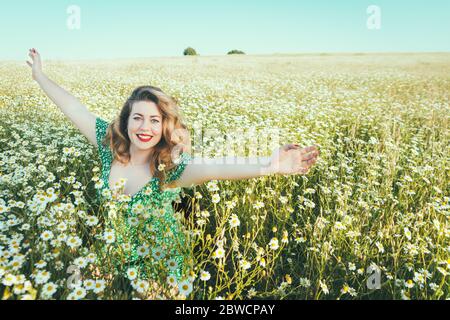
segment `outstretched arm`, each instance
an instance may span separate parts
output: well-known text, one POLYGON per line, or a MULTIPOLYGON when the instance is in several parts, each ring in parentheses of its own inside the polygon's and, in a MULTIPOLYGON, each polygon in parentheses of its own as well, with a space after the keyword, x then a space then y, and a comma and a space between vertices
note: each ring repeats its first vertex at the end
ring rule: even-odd
POLYGON ((212 180, 237 180, 254 178, 274 174, 288 175, 289 174, 306 174, 314 163, 316 162, 319 155, 319 151, 316 146, 301 148, 295 144, 287 144, 276 150, 271 157, 244 158, 236 157, 207 159, 209 158, 194 158, 186 167, 180 178, 176 181, 176 185, 182 187, 189 187, 203 183, 212 180))
POLYGON ((62 88, 46 76, 42 70, 42 66, 40 54, 33 48, 29 50, 29 56, 32 60, 33 64, 27 60, 27 64, 32 68, 32 76, 46 94, 61 110, 72 122, 88 140, 88 141, 97 147, 95 132, 95 126, 96 116, 88 111, 88 109, 75 97, 62 88))

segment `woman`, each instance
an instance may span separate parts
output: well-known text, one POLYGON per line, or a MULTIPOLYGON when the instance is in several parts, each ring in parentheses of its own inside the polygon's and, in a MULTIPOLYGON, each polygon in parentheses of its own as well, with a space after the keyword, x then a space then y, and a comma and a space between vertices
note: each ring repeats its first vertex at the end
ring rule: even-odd
POLYGON ((150 86, 143 86, 135 89, 122 108, 119 117, 110 124, 90 113, 80 101, 53 82, 43 73, 40 55, 35 49, 30 49, 29 56, 33 62, 26 61, 32 69, 32 77, 49 97, 98 150, 102 162, 101 179, 98 184, 98 193, 99 199, 125 200, 128 204, 125 235, 119 238, 119 243, 128 243, 127 264, 116 266, 122 274, 132 267, 136 269, 140 277, 157 276, 149 263, 148 255, 152 255, 154 261, 159 261, 162 255, 172 264, 169 274, 179 281, 183 280, 183 268, 186 256, 186 245, 179 221, 175 218, 172 203, 177 198, 181 188, 198 185, 210 180, 226 180, 246 179, 275 174, 306 174, 317 160, 319 152, 315 146, 301 148, 295 144, 284 145, 269 158, 261 157, 253 164, 231 163, 216 159, 194 158, 190 157, 190 141, 188 131, 182 120, 176 101, 158 88, 150 86), (146 241, 150 236, 154 241, 152 247, 145 246, 146 241), (153 212, 150 216, 144 213, 153 212))

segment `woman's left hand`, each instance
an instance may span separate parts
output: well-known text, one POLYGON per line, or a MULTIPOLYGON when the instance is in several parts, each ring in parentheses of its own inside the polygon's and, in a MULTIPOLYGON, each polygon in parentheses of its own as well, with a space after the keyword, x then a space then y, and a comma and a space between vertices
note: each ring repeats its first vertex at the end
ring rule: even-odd
POLYGON ((307 174, 309 170, 316 162, 320 153, 316 145, 303 148, 296 144, 288 144, 281 147, 274 152, 271 158, 270 163, 270 171, 277 174, 287 175, 290 174, 307 174))

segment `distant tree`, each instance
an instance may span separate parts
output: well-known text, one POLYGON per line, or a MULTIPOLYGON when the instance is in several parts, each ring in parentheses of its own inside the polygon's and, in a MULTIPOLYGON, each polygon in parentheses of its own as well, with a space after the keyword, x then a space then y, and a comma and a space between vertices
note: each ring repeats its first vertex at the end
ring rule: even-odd
POLYGON ((228 55, 235 54, 245 54, 245 52, 238 50, 232 50, 227 53, 228 55))
POLYGON ((196 50, 190 47, 189 47, 185 49, 183 53, 185 56, 190 55, 197 55, 197 54, 196 50))

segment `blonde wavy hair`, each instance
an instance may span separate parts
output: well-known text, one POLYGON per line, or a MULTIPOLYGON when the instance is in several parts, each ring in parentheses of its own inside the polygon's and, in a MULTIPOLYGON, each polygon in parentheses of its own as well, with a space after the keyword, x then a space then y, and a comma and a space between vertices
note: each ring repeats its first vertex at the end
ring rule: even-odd
POLYGON ((132 110, 133 103, 141 101, 150 101, 155 103, 159 110, 162 116, 162 136, 160 141, 152 149, 150 157, 150 170, 153 177, 157 177, 163 183, 159 186, 162 188, 172 187, 175 183, 164 184, 166 177, 166 173, 176 166, 173 160, 177 159, 182 152, 191 153, 191 145, 189 132, 181 116, 177 100, 173 97, 166 94, 159 88, 151 86, 140 86, 134 90, 123 106, 118 117, 109 126, 103 142, 105 145, 109 145, 112 152, 113 159, 116 159, 122 163, 127 164, 130 160, 130 140, 127 129, 128 124, 128 120, 132 110), (166 168, 162 171, 156 169, 162 163, 166 168))

